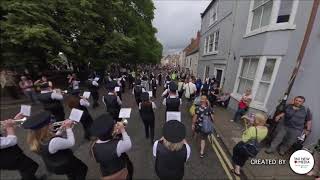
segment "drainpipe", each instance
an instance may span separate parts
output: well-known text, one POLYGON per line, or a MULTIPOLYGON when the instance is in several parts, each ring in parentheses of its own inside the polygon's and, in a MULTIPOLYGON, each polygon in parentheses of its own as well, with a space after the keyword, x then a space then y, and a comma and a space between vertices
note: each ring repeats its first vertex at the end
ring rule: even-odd
POLYGON ((320 0, 314 0, 311 12, 304 37, 297 59, 296 65, 292 73, 289 81, 289 85, 285 93, 283 98, 280 103, 276 108, 276 111, 274 115, 275 116, 279 113, 284 110, 284 106, 286 105, 287 98, 290 94, 291 90, 293 86, 298 73, 304 56, 306 48, 308 44, 309 40, 313 27, 314 23, 317 13, 319 6, 320 0))
MULTIPOLYGON (((222 87, 223 89, 225 82, 225 78, 228 72, 229 67, 228 67, 230 59, 231 56, 235 56, 234 51, 232 49, 232 44, 234 31, 235 21, 237 20, 235 20, 237 13, 238 4, 238 0, 235 0, 233 4, 232 13, 232 28, 230 40, 229 44, 228 57, 227 59, 224 77, 222 87)), ((234 61, 236 57, 233 57, 234 61)))

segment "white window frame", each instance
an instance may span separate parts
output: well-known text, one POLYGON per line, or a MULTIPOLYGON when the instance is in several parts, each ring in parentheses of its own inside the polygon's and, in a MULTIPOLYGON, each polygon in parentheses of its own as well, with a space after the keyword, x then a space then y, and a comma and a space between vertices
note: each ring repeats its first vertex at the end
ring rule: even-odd
POLYGON ((254 30, 251 30, 253 18, 253 14, 254 0, 251 0, 250 4, 248 20, 246 32, 246 35, 243 37, 247 37, 266 32, 270 31, 287 30, 292 30, 296 29, 296 25, 294 23, 295 17, 297 12, 299 1, 300 0, 292 0, 293 2, 289 21, 287 22, 281 23, 277 23, 277 20, 280 7, 281 3, 282 0, 273 0, 273 2, 270 20, 270 24, 259 28, 254 30))
POLYGON ((220 35, 219 30, 214 31, 216 32, 210 33, 210 34, 206 36, 205 40, 204 49, 204 55, 207 55, 218 54, 219 40, 220 36, 219 38, 220 35), (213 39, 212 43, 213 43, 212 47, 212 51, 209 51, 209 44, 211 40, 211 37, 213 37, 213 39), (217 43, 216 40, 217 32, 219 34, 218 36, 217 43), (215 45, 216 47, 216 43, 218 45, 217 50, 214 49, 216 49, 215 45))
POLYGON ((212 6, 208 13, 209 17, 208 22, 208 27, 212 26, 216 21, 217 23, 218 17, 218 0, 216 0, 216 1, 212 6), (213 19, 213 15, 215 12, 215 19, 213 19))
POLYGON ((263 111, 267 112, 268 111, 266 107, 266 105, 269 99, 271 91, 273 87, 279 68, 281 60, 281 56, 242 56, 244 57, 240 57, 240 62, 238 67, 236 79, 234 88, 232 93, 231 96, 238 101, 240 101, 242 95, 237 92, 239 86, 240 80, 239 75, 240 77, 241 70, 243 63, 244 59, 249 57, 250 58, 254 58, 254 57, 259 59, 258 65, 252 87, 252 95, 253 99, 251 103, 250 102, 250 107, 263 111), (266 101, 262 102, 255 101, 255 97, 261 80, 267 59, 276 59, 276 60, 272 76, 270 82, 269 88, 266 95, 265 100, 266 101))

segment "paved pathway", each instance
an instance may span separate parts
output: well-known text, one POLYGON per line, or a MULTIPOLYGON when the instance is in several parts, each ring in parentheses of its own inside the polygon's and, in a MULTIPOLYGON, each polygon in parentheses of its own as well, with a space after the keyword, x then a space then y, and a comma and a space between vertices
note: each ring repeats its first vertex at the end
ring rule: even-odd
MULTIPOLYGON (((145 139, 143 124, 138 113, 138 109, 131 91, 126 90, 126 92, 123 96, 123 107, 131 107, 133 109, 127 130, 133 142, 133 148, 128 154, 134 165, 134 179, 157 179, 154 170, 154 159, 152 155, 152 146, 149 140, 145 139)), ((209 143, 206 147, 206 157, 200 160, 199 153, 199 142, 191 138, 191 118, 188 112, 189 105, 184 101, 181 108, 182 114, 182 122, 186 125, 187 131, 187 140, 191 146, 191 156, 186 165, 184 179, 228 179, 228 177, 212 147, 209 143)), ((86 163, 89 168, 87 176, 87 179, 99 179, 100 175, 98 167, 94 160, 90 157, 89 152, 90 142, 83 140, 83 131, 81 125, 74 128, 74 130, 76 137, 76 144, 73 149, 76 156, 86 163)), ((26 142, 25 144, 27 131, 17 127, 17 132, 19 144, 27 155, 39 163, 40 167, 37 172, 37 174, 41 174, 46 173, 44 165, 39 156, 29 151, 26 142)), ((162 98, 159 98, 163 88, 158 89, 158 98, 154 100, 158 108, 156 111, 156 119, 155 138, 157 139, 161 137, 163 124, 165 120, 165 113, 164 106, 161 105, 162 98)), ((2 120, 12 116, 19 111, 20 104, 0 108, 2 120)), ((0 179, 19 179, 19 174, 14 171, 1 171, 0 179)), ((106 110, 104 106, 101 102, 99 107, 96 109, 89 108, 90 113, 95 118, 106 110)), ((49 175, 47 179, 66 179, 66 176, 49 175)), ((32 109, 33 113, 40 110, 42 106, 34 106, 32 109)), ((68 116, 70 110, 66 109, 66 113, 68 116)), ((100 95, 105 91, 101 88, 100 95)))

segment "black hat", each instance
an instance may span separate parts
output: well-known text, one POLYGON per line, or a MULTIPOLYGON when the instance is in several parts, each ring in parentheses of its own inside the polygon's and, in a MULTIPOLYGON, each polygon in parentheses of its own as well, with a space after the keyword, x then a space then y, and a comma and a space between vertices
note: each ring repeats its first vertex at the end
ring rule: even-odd
POLYGON ((141 85, 141 79, 140 81, 139 79, 135 81, 136 86, 137 85, 141 85))
POLYGON ((186 134, 186 130, 184 124, 176 120, 170 120, 164 124, 163 131, 163 135, 166 140, 172 143, 176 143, 180 142, 185 138, 186 134))
POLYGON ((91 125, 90 131, 92 135, 98 137, 108 134, 111 136, 115 122, 110 114, 106 113, 104 113, 96 118, 93 122, 92 127, 91 125))
POLYGON ((47 111, 43 111, 41 112, 31 116, 22 124, 23 128, 28 129, 39 129, 49 124, 51 120, 51 113, 50 113, 47 111))
POLYGON ((149 93, 147 92, 143 92, 141 95, 141 100, 144 101, 148 101, 149 99, 149 93))
POLYGON ((173 92, 176 92, 178 88, 177 84, 174 82, 170 82, 169 85, 169 90, 173 92))
POLYGON ((106 84, 106 89, 110 91, 113 91, 114 90, 116 86, 116 82, 114 81, 112 81, 106 84))

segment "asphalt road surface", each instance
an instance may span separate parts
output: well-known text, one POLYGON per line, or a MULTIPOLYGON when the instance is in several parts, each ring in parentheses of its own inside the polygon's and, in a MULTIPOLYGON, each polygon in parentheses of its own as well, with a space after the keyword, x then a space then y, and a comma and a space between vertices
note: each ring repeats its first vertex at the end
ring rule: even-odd
MULTIPOLYGON (((158 179, 154 170, 154 158, 152 154, 152 146, 149 139, 145 138, 144 128, 138 110, 134 97, 127 88, 126 92, 122 95, 123 101, 122 107, 131 107, 132 111, 127 130, 133 144, 132 148, 128 154, 134 166, 134 179, 158 179)), ((207 141, 205 153, 205 157, 201 159, 199 154, 200 148, 200 144, 199 139, 192 139, 191 132, 191 118, 188 112, 190 105, 187 101, 183 99, 183 104, 180 108, 182 115, 182 121, 185 125, 187 129, 187 136, 186 138, 191 147, 191 155, 185 167, 185 172, 184 179, 229 179, 221 164, 217 155, 210 144, 207 141)), ((100 172, 97 163, 94 161, 89 152, 91 142, 83 140, 83 130, 80 124, 74 128, 76 143, 74 147, 72 148, 76 156, 84 162, 88 167, 87 179, 100 179, 100 172)), ((67 176, 50 174, 46 170, 41 158, 37 154, 30 152, 26 143, 26 138, 27 130, 17 127, 16 132, 18 139, 18 143, 27 155, 40 164, 37 175, 41 175, 46 174, 48 179, 67 179, 67 176)), ((161 94, 164 88, 159 87, 157 91, 157 98, 152 100, 157 104, 156 114, 155 139, 160 139, 162 132, 162 127, 165 121, 165 108, 162 104, 161 94)), ((1 107, 1 120, 3 120, 13 116, 20 110, 20 104, 4 106, 1 107)), ((90 113, 94 118, 106 111, 105 107, 101 101, 101 95, 105 95, 106 91, 102 88, 100 90, 100 106, 95 109, 89 108, 90 113)), ((16 171, 9 171, 1 170, 0 179, 20 179, 20 174, 16 171)), ((32 107, 32 113, 36 113, 42 109, 41 105, 36 105, 32 107)), ((70 111, 68 108, 64 108, 68 117, 70 111)))

